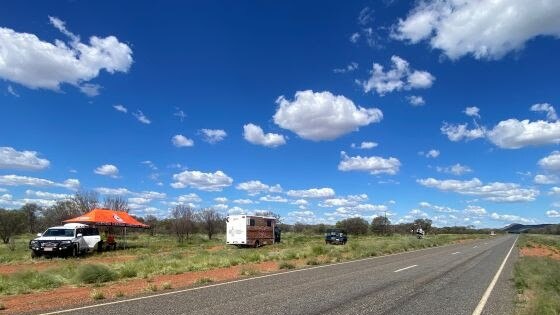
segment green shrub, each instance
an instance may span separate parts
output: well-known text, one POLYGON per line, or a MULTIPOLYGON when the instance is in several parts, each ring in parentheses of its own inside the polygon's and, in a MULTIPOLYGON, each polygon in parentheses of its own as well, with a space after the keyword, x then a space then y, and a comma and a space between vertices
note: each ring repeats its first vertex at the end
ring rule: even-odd
POLYGON ((78 267, 76 274, 76 281, 80 283, 101 283, 115 280, 117 277, 116 273, 104 265, 98 264, 86 264, 78 267))
POLYGON ((6 308, 4 304, 2 303, 0 303, 0 310, 5 310, 6 308))
POLYGON ((154 292, 158 290, 158 288, 156 284, 152 283, 150 283, 147 287, 147 291, 151 291, 154 292))
POLYGON ((308 265, 320 265, 320 263, 317 259, 313 258, 312 258, 306 261, 307 266, 308 265))
POLYGON ((115 295, 116 298, 123 297, 125 296, 124 292, 120 290, 116 292, 115 295))
POLYGON ((214 280, 210 278, 204 277, 202 278, 200 278, 196 280, 195 284, 201 285, 206 284, 208 284, 214 282, 214 280))
POLYGON ((312 253, 317 256, 326 254, 327 252, 327 248, 323 245, 316 245, 312 247, 312 253))
POLYGON ((243 267, 240 271, 240 275, 243 276, 252 276, 260 274, 261 273, 257 270, 253 268, 251 268, 243 267))
POLYGON ((281 261, 283 262, 280 262, 278 266, 280 270, 281 269, 295 269, 295 265, 291 263, 286 261, 281 261))
POLYGON ((118 271, 121 278, 133 278, 137 276, 138 274, 137 270, 132 266, 130 265, 126 265, 118 271))
POLYGON ((164 290, 168 290, 172 288, 172 286, 170 282, 164 282, 162 285, 162 289, 164 290))

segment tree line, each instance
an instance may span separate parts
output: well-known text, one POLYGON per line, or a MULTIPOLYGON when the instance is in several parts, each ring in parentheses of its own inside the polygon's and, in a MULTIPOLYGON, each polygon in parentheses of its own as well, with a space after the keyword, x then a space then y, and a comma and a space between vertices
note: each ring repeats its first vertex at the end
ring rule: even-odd
POLYGON ((5 244, 9 243, 11 237, 18 234, 27 233, 36 233, 42 231, 51 226, 59 225, 65 220, 82 215, 96 208, 104 208, 113 210, 129 212, 128 200, 120 196, 106 196, 100 201, 99 195, 93 191, 79 191, 70 198, 56 201, 52 206, 46 207, 42 207, 34 203, 27 203, 18 209, 8 210, 0 208, 0 240, 5 244))

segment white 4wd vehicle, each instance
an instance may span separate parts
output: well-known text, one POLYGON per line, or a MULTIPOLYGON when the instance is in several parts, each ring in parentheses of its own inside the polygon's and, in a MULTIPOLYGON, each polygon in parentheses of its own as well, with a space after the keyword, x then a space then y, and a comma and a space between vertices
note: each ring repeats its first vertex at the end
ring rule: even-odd
POLYGON ((42 255, 67 255, 76 256, 94 249, 101 240, 98 229, 87 225, 76 223, 70 223, 63 226, 58 226, 49 228, 43 233, 36 234, 38 237, 30 241, 29 247, 32 251, 32 257, 38 257, 42 255))

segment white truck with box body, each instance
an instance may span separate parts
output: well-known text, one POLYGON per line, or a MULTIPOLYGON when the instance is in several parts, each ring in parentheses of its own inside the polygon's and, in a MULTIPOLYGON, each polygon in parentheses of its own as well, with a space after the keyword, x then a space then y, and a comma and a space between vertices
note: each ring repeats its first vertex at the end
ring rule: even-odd
POLYGON ((230 245, 235 245, 241 247, 260 247, 258 246, 273 244, 280 241, 280 231, 276 224, 276 219, 272 217, 242 215, 231 215, 226 218, 227 225, 226 230, 226 243, 230 245))

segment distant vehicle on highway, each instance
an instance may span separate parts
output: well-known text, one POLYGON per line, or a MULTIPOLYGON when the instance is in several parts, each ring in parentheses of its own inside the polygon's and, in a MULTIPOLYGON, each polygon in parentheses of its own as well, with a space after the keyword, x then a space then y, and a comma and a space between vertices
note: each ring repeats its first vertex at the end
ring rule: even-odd
POLYGON ((343 245, 346 244, 346 243, 348 239, 346 231, 341 229, 328 229, 325 234, 325 243, 328 244, 339 244, 343 245))
POLYGON ((490 234, 490 236, 494 236, 497 234, 493 231, 491 231, 490 234))
POLYGON ((259 247, 263 245, 272 244, 276 242, 280 242, 280 230, 276 225, 276 219, 273 217, 258 216, 238 215, 231 215, 226 218, 227 225, 226 228, 226 244, 235 245, 239 247, 259 247))
POLYGON ((95 249, 98 244, 101 240, 98 229, 84 224, 73 223, 69 223, 62 226, 49 227, 45 232, 36 234, 39 236, 29 242, 29 247, 32 251, 31 256, 34 258, 44 255, 48 255, 53 256, 58 255, 71 256, 75 257, 91 250, 95 249))

